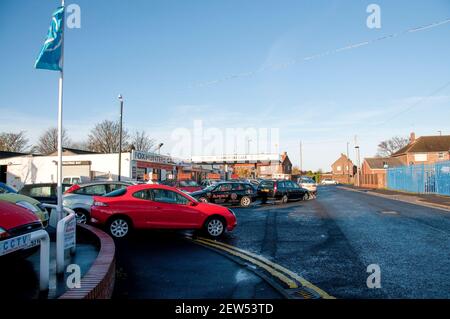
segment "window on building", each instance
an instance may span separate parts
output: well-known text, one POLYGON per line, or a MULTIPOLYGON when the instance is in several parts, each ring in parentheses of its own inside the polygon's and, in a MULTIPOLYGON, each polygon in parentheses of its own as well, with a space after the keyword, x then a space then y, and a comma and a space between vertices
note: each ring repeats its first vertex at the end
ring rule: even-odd
POLYGON ((440 159, 444 159, 445 155, 444 152, 439 152, 438 155, 439 160, 440 159))
POLYGON ((337 171, 341 171, 342 169, 342 167, 341 166, 337 166, 337 171))

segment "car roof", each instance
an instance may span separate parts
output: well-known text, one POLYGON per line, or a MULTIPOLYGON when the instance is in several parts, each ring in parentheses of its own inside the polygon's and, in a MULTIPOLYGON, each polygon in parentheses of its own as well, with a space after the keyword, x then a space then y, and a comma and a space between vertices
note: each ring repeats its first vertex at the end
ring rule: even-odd
POLYGON ((131 182, 125 181, 97 181, 93 182, 85 183, 81 184, 77 184, 80 188, 83 187, 90 186, 101 185, 106 184, 104 185, 117 184, 128 185, 132 186, 133 185, 131 182))
MULTIPOLYGON (((25 184, 22 189, 25 188, 41 187, 50 186, 57 186, 57 183, 37 183, 33 184, 25 184)), ((70 186, 73 184, 67 183, 63 183, 62 186, 70 186)))
POLYGON ((148 189, 159 189, 174 190, 178 192, 178 189, 175 187, 170 186, 166 185, 158 184, 140 184, 138 185, 134 185, 127 187, 127 191, 128 190, 133 192, 148 189))

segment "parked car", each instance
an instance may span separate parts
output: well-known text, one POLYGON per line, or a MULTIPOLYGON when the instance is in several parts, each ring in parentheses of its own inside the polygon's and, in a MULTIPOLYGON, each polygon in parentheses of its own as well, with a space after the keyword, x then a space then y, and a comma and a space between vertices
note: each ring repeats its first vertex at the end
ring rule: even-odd
POLYGON ((242 207, 246 207, 250 206, 252 202, 256 199, 256 191, 253 185, 249 183, 237 182, 223 182, 216 184, 199 191, 191 193, 190 195, 200 201, 205 203, 212 202, 210 203, 222 204, 227 203, 234 204, 238 204, 242 207))
POLYGON ((91 209, 91 223, 101 225, 105 225, 109 233, 116 238, 121 238, 127 236, 132 228, 139 229, 191 229, 204 230, 209 236, 218 237, 224 234, 225 230, 232 231, 237 223, 235 215, 231 210, 221 206, 199 202, 189 195, 173 187, 162 185, 135 185, 127 188, 118 190, 102 197, 95 196, 93 205, 91 209))
POLYGON ((191 193, 189 192, 194 192, 202 189, 202 187, 196 182, 192 180, 166 180, 161 182, 162 185, 165 185, 175 187, 179 189, 191 193))
POLYGON ((263 180, 259 185, 257 191, 258 198, 261 199, 262 203, 265 203, 269 200, 278 200, 282 203, 286 203, 291 200, 306 200, 310 198, 310 195, 308 190, 300 187, 297 183, 287 180, 263 180))
POLYGON ((317 183, 311 178, 307 176, 304 176, 299 178, 297 184, 298 182, 299 186, 303 188, 308 190, 309 192, 315 196, 317 193, 317 183))
POLYGON ((18 193, 17 190, 10 186, 4 183, 0 182, 0 194, 7 193, 18 193))
MULTIPOLYGON (((41 183, 39 184, 29 184, 24 186, 19 192, 20 194, 31 197, 37 200, 42 203, 56 205, 57 203, 57 183, 41 183)), ((63 184, 62 187, 63 192, 67 191, 72 185, 70 184, 63 184)))
POLYGON ((0 200, 3 201, 9 202, 16 205, 28 210, 38 217, 44 227, 47 227, 49 222, 49 213, 42 204, 38 201, 30 197, 19 194, 13 193, 0 193, 0 200))
POLYGON ((19 254, 24 257, 34 252, 34 246, 38 245, 38 243, 29 242, 27 245, 26 241, 30 239, 23 236, 31 232, 42 229, 42 224, 35 214, 31 213, 29 210, 14 204, 0 200, 0 256, 11 255, 15 255, 19 254), (25 248, 17 249, 17 247, 22 247, 23 243, 25 248))
POLYGON ((336 185, 339 183, 335 180, 331 179, 323 179, 321 182, 322 185, 336 185))
POLYGON ((71 187, 64 193, 63 200, 63 205, 73 210, 76 214, 77 222, 84 224, 90 220, 90 211, 93 204, 93 196, 102 196, 119 189, 125 188, 132 185, 132 182, 104 181, 101 182, 93 182, 85 184, 76 184, 71 187))
POLYGON ((82 182, 82 177, 80 176, 65 176, 63 179, 62 183, 64 184, 68 184, 72 185, 77 184, 81 184, 82 182))

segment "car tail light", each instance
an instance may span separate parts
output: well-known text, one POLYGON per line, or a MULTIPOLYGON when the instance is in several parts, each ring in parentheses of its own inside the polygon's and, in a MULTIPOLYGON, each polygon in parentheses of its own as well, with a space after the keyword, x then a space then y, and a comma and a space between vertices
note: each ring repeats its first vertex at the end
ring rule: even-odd
POLYGON ((65 194, 72 193, 80 189, 80 186, 76 184, 72 186, 63 193, 65 194))
POLYGON ((277 183, 274 183, 274 193, 276 193, 277 189, 277 183))
POLYGON ((98 201, 94 201, 93 206, 99 206, 104 207, 108 206, 106 203, 98 201))
POLYGON ((0 239, 3 239, 8 237, 9 235, 7 231, 0 227, 0 239))

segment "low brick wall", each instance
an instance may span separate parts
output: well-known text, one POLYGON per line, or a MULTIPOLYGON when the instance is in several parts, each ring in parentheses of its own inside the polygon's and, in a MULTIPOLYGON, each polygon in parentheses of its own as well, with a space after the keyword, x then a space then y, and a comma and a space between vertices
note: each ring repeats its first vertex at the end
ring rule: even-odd
POLYGON ((98 239, 100 248, 96 259, 87 273, 82 277, 81 284, 81 288, 71 289, 58 298, 60 299, 107 299, 111 298, 113 292, 115 280, 115 244, 111 237, 99 229, 88 225, 77 225, 82 228, 82 229, 91 233, 98 239))

